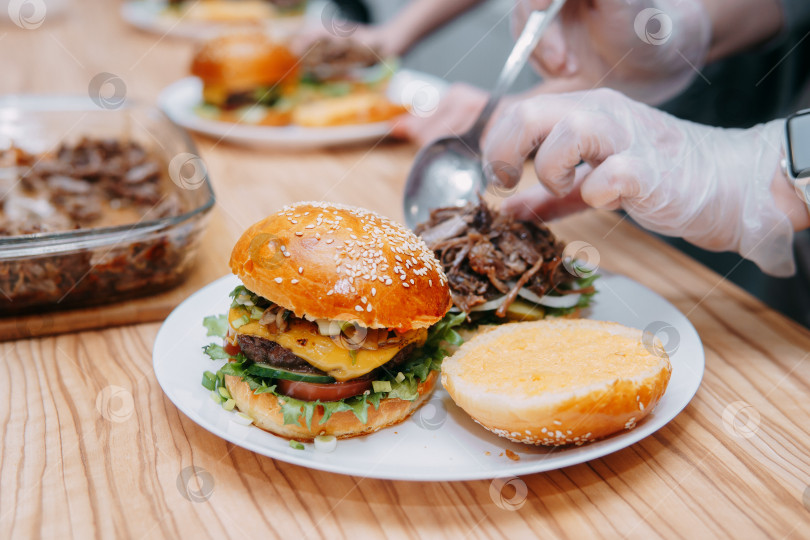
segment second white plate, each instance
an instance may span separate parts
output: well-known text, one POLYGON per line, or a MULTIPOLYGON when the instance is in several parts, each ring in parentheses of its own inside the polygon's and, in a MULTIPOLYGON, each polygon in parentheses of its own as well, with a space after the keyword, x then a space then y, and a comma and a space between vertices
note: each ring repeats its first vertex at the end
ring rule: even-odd
MULTIPOLYGON (((185 128, 220 139, 256 147, 296 149, 306 149, 376 141, 388 135, 392 124, 386 122, 318 128, 295 126, 259 126, 206 119, 198 115, 195 109, 202 101, 202 82, 195 77, 186 77, 166 87, 158 97, 158 104, 171 119, 185 128)), ((438 101, 448 84, 441 79, 428 74, 409 70, 401 70, 392 76, 387 89, 388 98, 394 103, 416 105, 427 114, 438 105, 438 101)))

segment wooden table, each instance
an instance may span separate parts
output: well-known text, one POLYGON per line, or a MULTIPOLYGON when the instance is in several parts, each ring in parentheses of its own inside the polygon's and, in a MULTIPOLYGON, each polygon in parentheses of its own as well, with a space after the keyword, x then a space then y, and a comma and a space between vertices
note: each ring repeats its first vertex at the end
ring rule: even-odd
MULTIPOLYGON (((691 404, 669 425, 634 446, 593 462, 523 478, 529 492, 525 503, 517 512, 500 508, 490 496, 490 482, 418 483, 383 481, 318 472, 269 459, 234 446, 198 427, 171 405, 157 384, 150 363, 158 322, 0 344, 3 379, 0 383, 0 538, 59 537, 321 537, 574 537, 700 537, 713 536, 798 538, 810 536, 810 361, 810 334, 712 272, 610 214, 591 212, 557 224, 556 231, 567 240, 583 240, 598 248, 604 268, 623 273, 663 295, 686 314, 700 333, 706 349, 706 379, 691 404), (105 403, 119 415, 102 414, 105 403)), ((326 199, 360 205, 401 219, 400 189, 415 148, 399 144, 308 153, 253 151, 201 138, 197 142, 214 178, 219 204, 211 220, 197 272, 190 279, 198 285, 225 274, 229 247, 245 227, 288 202, 303 199, 326 199)), ((87 0, 62 17, 48 16, 40 28, 26 31, 10 25, 0 27, 0 57, 4 66, 0 92, 87 92, 88 81, 99 72, 112 72, 125 80, 129 97, 152 100, 163 86, 184 75, 192 48, 188 43, 135 32, 119 22, 116 3, 87 0)))

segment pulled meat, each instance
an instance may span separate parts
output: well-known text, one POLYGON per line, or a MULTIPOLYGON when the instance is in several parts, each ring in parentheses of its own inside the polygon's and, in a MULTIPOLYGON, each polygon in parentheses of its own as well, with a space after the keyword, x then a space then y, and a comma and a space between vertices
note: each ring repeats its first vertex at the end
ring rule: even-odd
POLYGON ((179 195, 168 189, 164 171, 166 166, 158 158, 136 142, 113 139, 82 138, 77 144, 61 144, 55 152, 36 155, 17 148, 0 151, 0 168, 6 171, 15 171, 20 178, 17 184, 15 175, 0 180, 11 184, 3 190, 10 196, 4 198, 0 215, 0 232, 3 236, 24 234, 35 225, 45 232, 52 232, 136 222, 143 218, 157 219, 185 212, 184 204, 179 195))
POLYGON ((469 313, 472 308, 494 298, 506 296, 505 300, 496 312, 499 317, 505 316, 507 308, 516 298, 519 290, 524 287, 541 297, 559 286, 577 279, 561 266, 563 246, 546 226, 536 223, 520 221, 491 209, 481 200, 478 204, 470 203, 462 207, 447 207, 433 210, 428 221, 416 227, 416 231, 440 260, 447 275, 453 301, 460 310, 469 313))
POLYGON ((342 79, 348 76, 354 69, 372 66, 379 62, 379 55, 371 48, 353 39, 321 38, 314 42, 309 48, 301 60, 301 68, 304 73, 318 80, 325 80, 342 79))
MULTIPOLYGON (((138 223, 142 221, 180 215, 188 210, 189 204, 174 187, 166 173, 166 165, 158 154, 131 140, 84 137, 76 143, 63 143, 53 152, 34 154, 17 147, 0 150, 0 186, 6 194, 0 205, 0 237, 14 237, 138 223)), ((148 235, 134 234, 131 241, 55 254, 43 250, 41 256, 22 258, 4 257, 0 269, 0 315, 33 311, 43 305, 64 307, 80 305, 106 304, 112 301, 164 290, 181 282, 191 267, 193 251, 199 237, 199 231, 190 229, 190 225, 148 235)))

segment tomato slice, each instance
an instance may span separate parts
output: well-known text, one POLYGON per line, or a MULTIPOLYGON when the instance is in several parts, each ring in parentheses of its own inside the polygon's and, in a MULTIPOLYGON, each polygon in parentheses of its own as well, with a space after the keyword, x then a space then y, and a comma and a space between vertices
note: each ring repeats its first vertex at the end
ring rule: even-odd
POLYGON ((326 401, 335 401, 361 394, 372 387, 371 381, 365 380, 357 380, 324 384, 284 380, 285 379, 277 379, 276 382, 279 393, 298 399, 308 401, 313 401, 317 400, 326 401))
POLYGON ((232 356, 235 356, 241 352, 241 348, 236 344, 232 344, 226 339, 223 344, 223 348, 226 353, 232 356))

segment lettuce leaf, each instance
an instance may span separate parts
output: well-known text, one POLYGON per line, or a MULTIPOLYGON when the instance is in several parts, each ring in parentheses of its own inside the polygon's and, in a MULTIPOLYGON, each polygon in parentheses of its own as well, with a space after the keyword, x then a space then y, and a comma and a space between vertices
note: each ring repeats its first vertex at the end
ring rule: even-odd
POLYGON ((212 343, 203 347, 203 352, 213 360, 217 360, 230 359, 231 355, 227 353, 221 345, 214 343, 212 343))
POLYGON ((207 336, 212 336, 224 338, 228 329, 229 323, 227 315, 216 315, 208 316, 203 319, 203 325, 207 330, 207 336))

